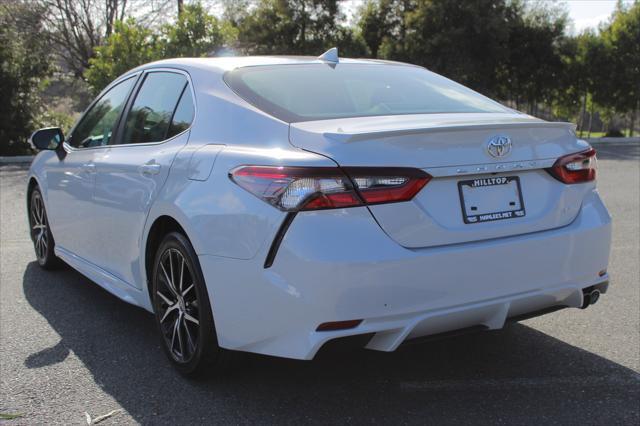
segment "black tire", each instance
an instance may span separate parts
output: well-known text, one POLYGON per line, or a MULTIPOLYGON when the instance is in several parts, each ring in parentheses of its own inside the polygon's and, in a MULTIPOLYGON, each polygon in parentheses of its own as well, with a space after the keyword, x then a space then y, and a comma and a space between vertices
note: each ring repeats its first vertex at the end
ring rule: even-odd
POLYGON ((223 360, 226 356, 226 351, 218 346, 214 322, 206 287, 197 256, 188 239, 180 233, 172 232, 164 237, 156 253, 153 266, 152 284, 152 299, 157 327, 161 336, 162 344, 165 353, 176 369, 185 376, 194 377, 204 377, 221 371, 223 360), (190 276, 191 280, 185 278, 190 276))
POLYGON ((34 244, 34 249, 38 263, 43 269, 50 270, 59 268, 63 263, 55 254, 55 242, 49 224, 43 198, 39 188, 36 187, 32 192, 30 198, 28 215, 31 238, 34 244))

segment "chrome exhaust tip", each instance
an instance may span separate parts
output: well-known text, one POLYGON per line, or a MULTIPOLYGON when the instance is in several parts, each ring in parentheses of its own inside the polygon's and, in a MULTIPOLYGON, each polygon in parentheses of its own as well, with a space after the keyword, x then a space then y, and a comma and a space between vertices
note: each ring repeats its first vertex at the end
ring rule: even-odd
POLYGON ((586 293, 586 290, 583 294, 583 303, 581 307, 582 309, 586 309, 588 306, 593 305, 597 303, 600 297, 601 293, 599 290, 595 289, 586 293))

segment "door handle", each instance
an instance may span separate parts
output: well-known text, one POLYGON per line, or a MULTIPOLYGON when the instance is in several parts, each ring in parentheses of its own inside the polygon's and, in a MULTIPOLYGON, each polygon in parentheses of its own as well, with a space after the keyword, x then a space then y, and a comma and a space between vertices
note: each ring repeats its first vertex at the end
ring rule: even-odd
POLYGON ((96 169, 96 167, 94 163, 86 163, 81 165, 82 169, 82 170, 86 172, 91 174, 95 173, 96 169))
POLYGON ((152 163, 148 163, 141 166, 140 165, 140 170, 142 174, 149 175, 155 175, 159 173, 161 168, 161 164, 152 163))

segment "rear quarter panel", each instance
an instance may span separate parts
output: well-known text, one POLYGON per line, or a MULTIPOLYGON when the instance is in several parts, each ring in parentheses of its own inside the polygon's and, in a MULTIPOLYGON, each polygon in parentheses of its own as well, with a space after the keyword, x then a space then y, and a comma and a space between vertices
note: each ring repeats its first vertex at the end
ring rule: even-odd
MULTIPOLYGON (((161 216, 170 216, 182 226, 198 255, 210 255, 243 260, 253 260, 261 249, 268 246, 285 216, 282 212, 241 188, 230 180, 229 171, 238 166, 250 164, 261 165, 335 166, 334 162, 320 155, 306 152, 291 146, 288 141, 289 126, 254 109, 233 94, 220 77, 196 70, 191 74, 196 90, 197 115, 192 128, 188 144, 175 158, 167 181, 150 211, 143 234, 141 259, 145 258, 146 242, 153 223, 161 216)), ((255 266, 261 268, 265 259, 255 259, 255 266)))

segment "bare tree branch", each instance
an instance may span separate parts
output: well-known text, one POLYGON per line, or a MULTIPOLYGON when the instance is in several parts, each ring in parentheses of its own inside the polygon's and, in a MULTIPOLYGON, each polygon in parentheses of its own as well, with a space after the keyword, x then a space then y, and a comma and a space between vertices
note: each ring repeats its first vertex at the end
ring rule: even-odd
POLYGON ((111 35, 116 21, 125 19, 128 12, 128 0, 33 0, 46 9, 50 30, 48 34, 49 40, 54 46, 56 52, 68 70, 72 71, 77 76, 81 76, 89 65, 89 61, 95 53, 95 48, 103 43, 105 39, 111 35))

